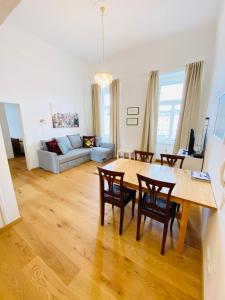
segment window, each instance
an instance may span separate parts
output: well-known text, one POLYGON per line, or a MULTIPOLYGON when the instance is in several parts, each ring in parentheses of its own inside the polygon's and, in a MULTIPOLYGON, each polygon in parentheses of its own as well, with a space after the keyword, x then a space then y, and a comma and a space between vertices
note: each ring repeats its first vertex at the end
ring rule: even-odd
POLYGON ((101 89, 101 103, 100 108, 101 106, 101 131, 102 141, 107 142, 111 141, 110 140, 110 111, 111 107, 110 102, 110 94, 109 87, 107 87, 101 89))
POLYGON ((157 155, 163 152, 168 152, 172 153, 176 135, 179 118, 180 113, 182 96, 184 79, 184 71, 180 71, 174 73, 164 74, 160 75, 160 88, 159 111, 158 119, 157 142, 157 155))

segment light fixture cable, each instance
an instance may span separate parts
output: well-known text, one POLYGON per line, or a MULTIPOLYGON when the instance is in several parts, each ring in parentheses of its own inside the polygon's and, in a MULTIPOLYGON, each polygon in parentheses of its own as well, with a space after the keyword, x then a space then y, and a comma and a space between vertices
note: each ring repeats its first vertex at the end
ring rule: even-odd
POLYGON ((104 71, 105 61, 105 35, 104 20, 105 7, 103 6, 100 7, 101 12, 101 16, 102 28, 102 68, 104 71))
POLYGON ((113 81, 113 77, 111 73, 105 72, 105 28, 104 19, 106 8, 104 4, 102 3, 100 7, 101 19, 102 38, 102 65, 101 72, 95 74, 95 82, 101 86, 101 87, 105 87, 109 86, 112 82, 113 81))

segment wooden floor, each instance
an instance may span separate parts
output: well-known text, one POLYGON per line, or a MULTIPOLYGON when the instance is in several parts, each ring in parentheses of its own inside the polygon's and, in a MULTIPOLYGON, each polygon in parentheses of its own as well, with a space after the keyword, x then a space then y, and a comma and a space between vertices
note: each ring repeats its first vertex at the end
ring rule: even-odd
POLYGON ((124 232, 122 238, 118 234, 119 211, 115 208, 113 213, 111 206, 107 207, 104 227, 99 226, 98 176, 93 174, 97 164, 92 161, 58 175, 52 174, 39 169, 28 172, 25 167, 23 157, 9 161, 15 189, 23 220, 11 228, 0 234, 0 300, 23 299, 31 300, 42 299, 102 299, 106 300, 119 299, 182 300, 201 299, 201 254, 198 234, 198 210, 193 209, 190 223, 188 229, 187 245, 183 256, 177 256, 174 249, 176 244, 178 229, 177 221, 174 227, 173 235, 168 234, 165 257, 160 255, 162 232, 162 226, 154 221, 146 220, 145 225, 142 231, 143 235, 140 242, 135 241, 136 219, 131 220, 131 206, 126 207, 124 232))

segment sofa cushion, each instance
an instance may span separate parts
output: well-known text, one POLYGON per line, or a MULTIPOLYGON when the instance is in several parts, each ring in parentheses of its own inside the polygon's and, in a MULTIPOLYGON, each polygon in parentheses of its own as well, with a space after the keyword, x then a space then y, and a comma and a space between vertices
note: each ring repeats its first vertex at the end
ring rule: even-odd
POLYGON ((95 155, 102 159, 106 157, 108 157, 106 156, 112 153, 112 150, 108 148, 97 147, 93 147, 92 149, 91 147, 91 154, 94 155, 95 155))
POLYGON ((102 138, 97 136, 95 138, 95 145, 96 147, 100 147, 100 145, 102 138))
POLYGON ((68 137, 67 136, 63 136, 63 137, 54 138, 56 139, 58 143, 63 144, 65 145, 68 150, 72 150, 73 148, 68 137))
POLYGON ((86 156, 90 155, 90 149, 84 148, 78 148, 80 149, 75 149, 71 150, 66 154, 65 155, 61 155, 58 157, 60 165, 62 163, 63 163, 80 158, 86 156))
POLYGON ((62 153, 59 147, 58 143, 54 138, 52 141, 46 142, 46 145, 49 152, 52 152, 58 154, 56 155, 61 155, 62 153))
POLYGON ((67 154, 69 151, 69 150, 66 144, 62 143, 59 142, 58 145, 63 155, 67 154))
POLYGON ((74 149, 81 148, 82 146, 82 142, 80 136, 80 134, 75 134, 77 135, 68 135, 69 140, 71 144, 74 149))
POLYGON ((83 136, 83 147, 86 148, 91 148, 95 146, 95 136, 83 136))
POLYGON ((52 141, 52 139, 47 139, 49 140, 41 140, 40 143, 41 141, 41 146, 42 150, 47 151, 48 151, 48 149, 46 143, 47 142, 52 141))

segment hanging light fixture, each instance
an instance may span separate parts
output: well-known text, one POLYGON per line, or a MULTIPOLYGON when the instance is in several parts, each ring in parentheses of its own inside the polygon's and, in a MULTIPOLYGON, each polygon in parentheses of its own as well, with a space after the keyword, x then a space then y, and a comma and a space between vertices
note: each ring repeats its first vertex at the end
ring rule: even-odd
POLYGON ((112 82, 113 81, 113 77, 112 74, 105 72, 104 73, 105 63, 105 40, 104 23, 104 16, 106 8, 103 4, 100 7, 101 16, 102 24, 102 72, 96 73, 94 78, 96 83, 100 85, 101 87, 105 87, 109 86, 112 82))

